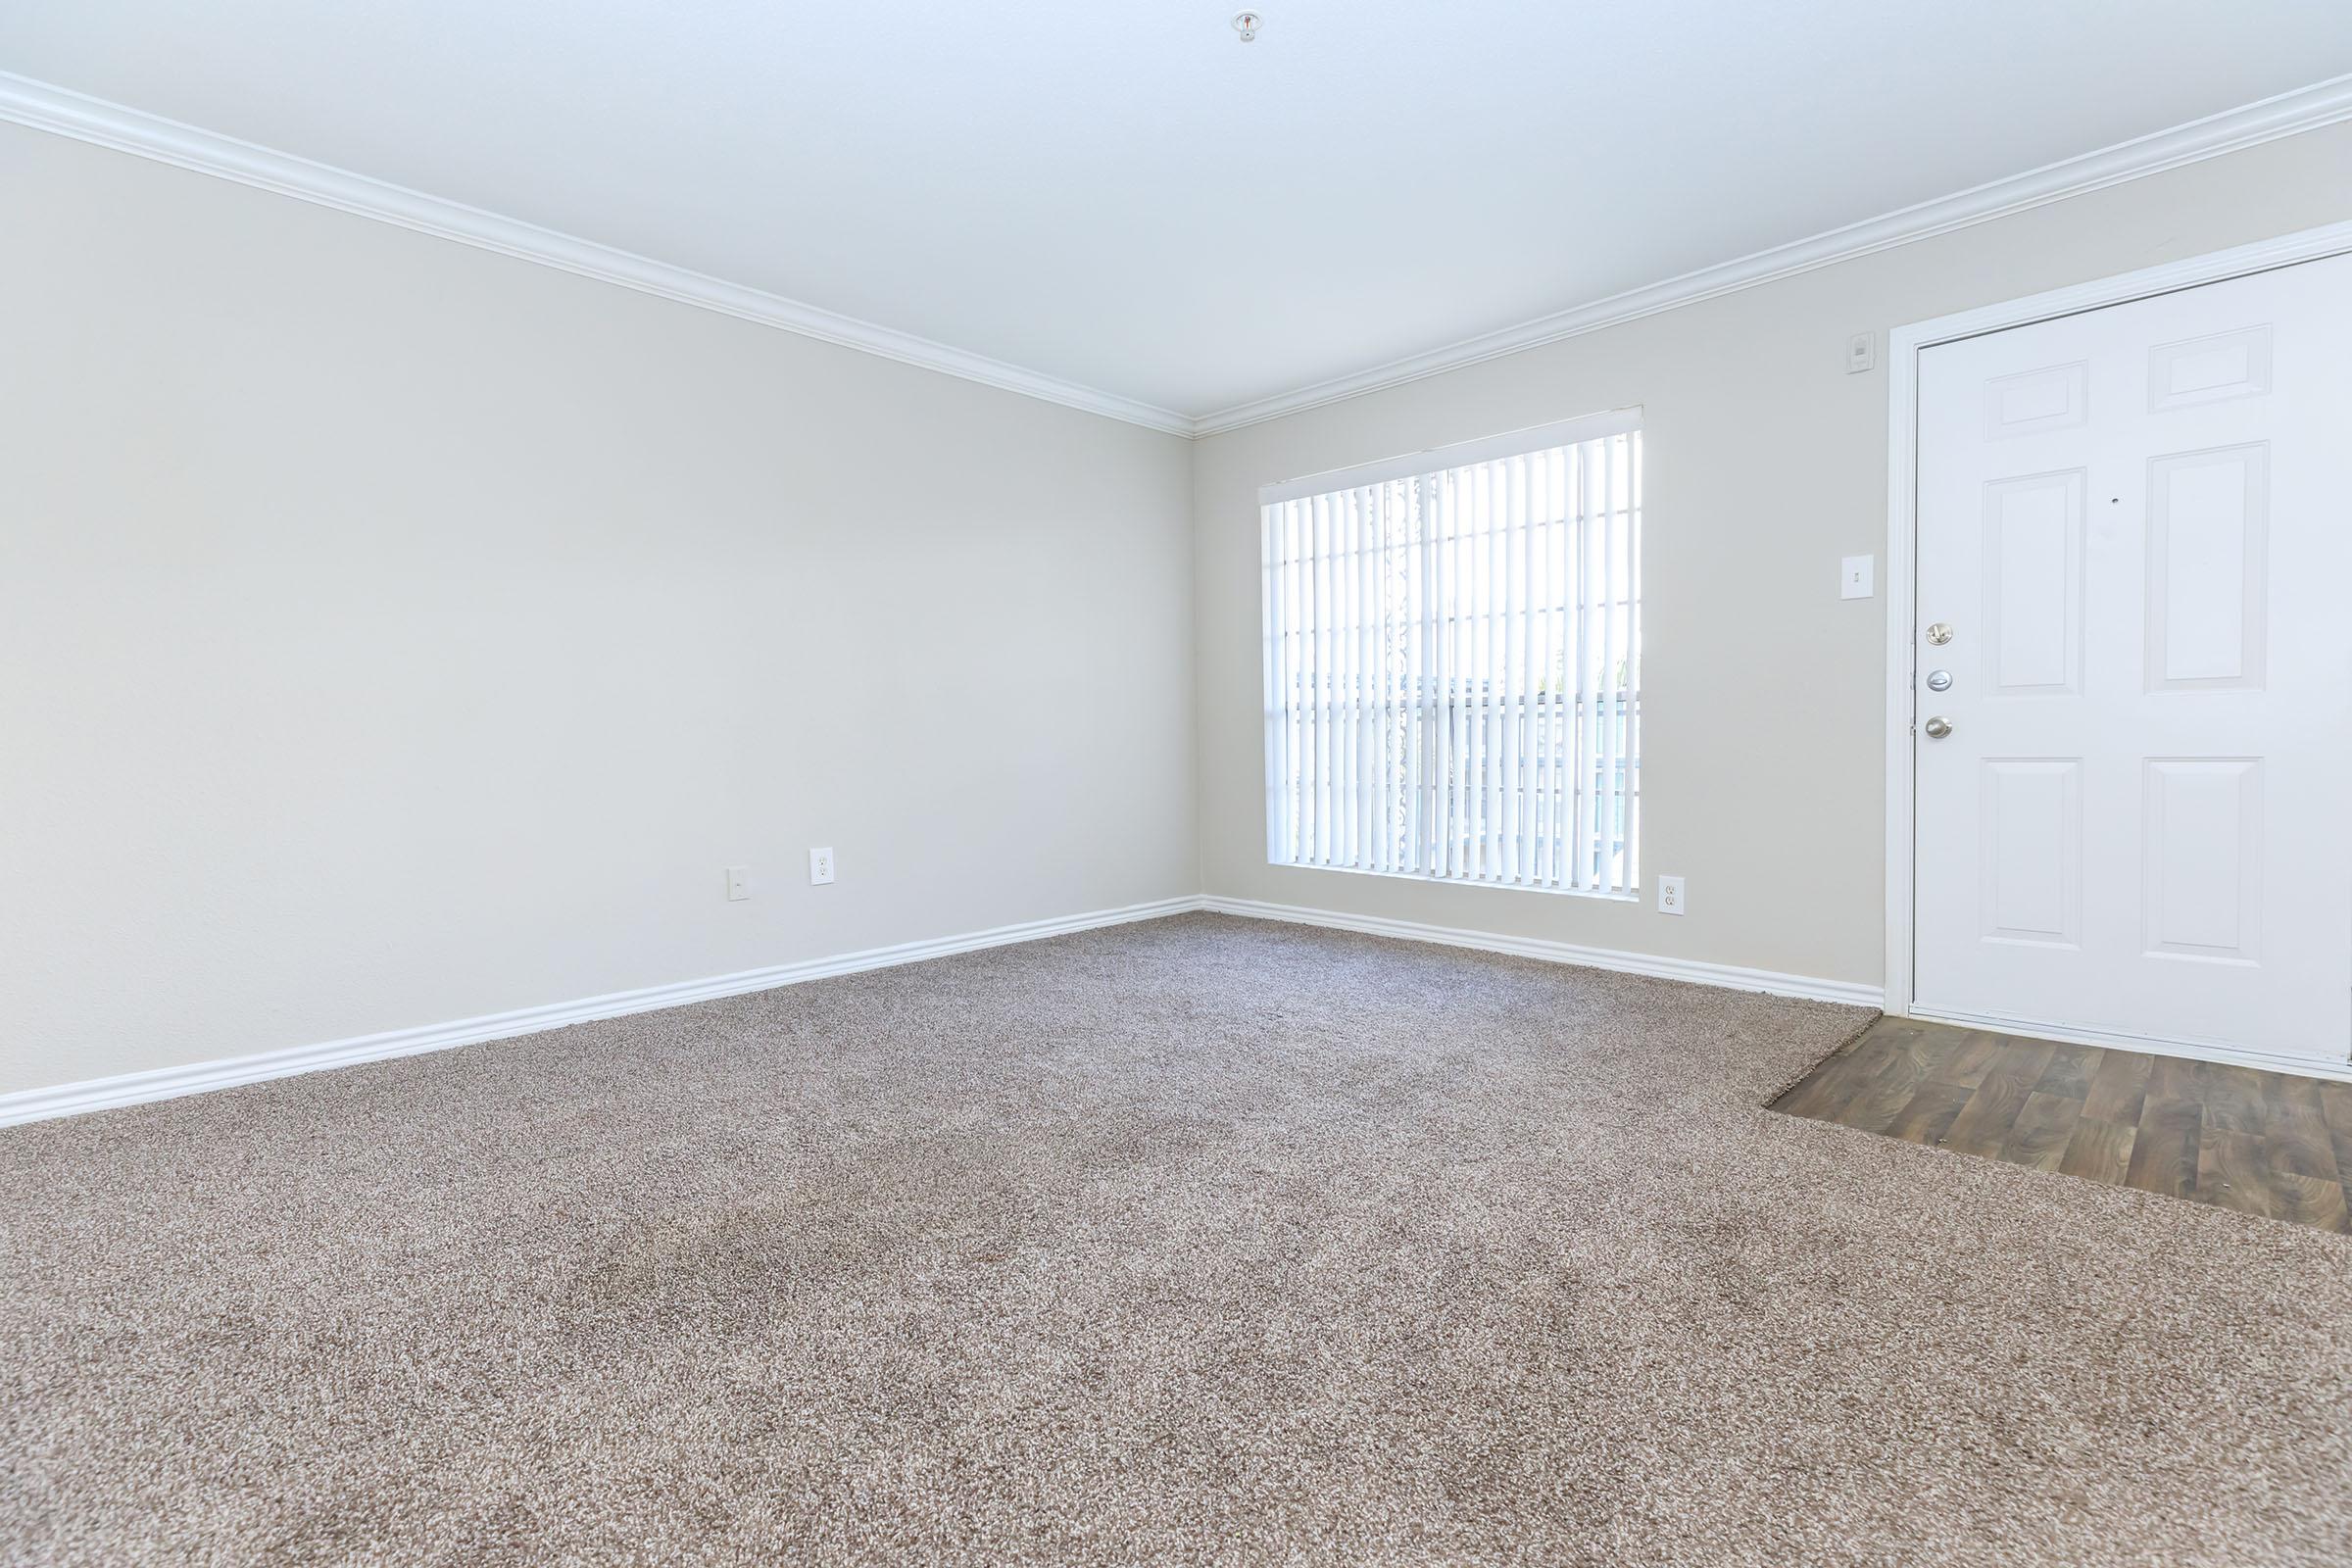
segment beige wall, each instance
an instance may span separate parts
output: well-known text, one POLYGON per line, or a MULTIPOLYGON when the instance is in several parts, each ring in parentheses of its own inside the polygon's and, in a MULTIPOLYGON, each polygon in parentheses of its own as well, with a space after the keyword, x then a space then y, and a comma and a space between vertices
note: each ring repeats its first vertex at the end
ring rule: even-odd
POLYGON ((1203 440, 1194 448, 1202 876, 1209 893, 1876 985, 1883 972, 1884 598, 1844 603, 1836 596, 1838 558, 1885 552, 1887 373, 1845 374, 1847 337, 2352 217, 2352 126, 2334 126, 1654 317, 1203 440), (1264 862, 1256 487, 1262 483, 1634 403, 1646 410, 1643 875, 1686 875, 1690 913, 1676 919, 1642 906, 1268 865, 1264 862))
POLYGON ((0 257, 0 1092, 295 1046, 1207 890, 1219 894, 1861 982, 1880 976, 1882 599, 1837 600, 1837 558, 1883 551, 1886 373, 1843 374, 1844 337, 2352 216, 2352 125, 2280 142, 1831 269, 1193 444, 71 141, 0 125, 11 236, 0 257), (1688 876, 1692 912, 1263 865, 1255 492, 1259 483, 1634 402, 1647 409, 1645 872, 1688 876), (808 845, 837 849, 842 881, 807 887, 808 845), (721 867, 749 863, 756 897, 724 902, 721 867))
POLYGON ((288 1047, 1195 892, 1188 452, 1184 441, 75 142, 0 125, 8 238, 0 257, 0 1092, 288 1047), (806 848, 836 848, 840 882, 808 887, 806 848), (751 865, 754 899, 725 902, 722 866, 751 865))

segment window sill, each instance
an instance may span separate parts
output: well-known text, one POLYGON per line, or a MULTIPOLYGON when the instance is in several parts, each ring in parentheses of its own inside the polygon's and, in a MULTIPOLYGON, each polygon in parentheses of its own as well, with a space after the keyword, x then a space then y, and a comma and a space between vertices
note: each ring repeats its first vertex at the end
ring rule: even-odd
POLYGON ((1434 876, 1421 873, 1383 871, 1358 867, 1271 860, 1265 862, 1269 867, 1283 870, 1361 876, 1432 887, 1455 888, 1562 897, 1596 902, 1639 904, 1642 893, 1639 883, 1622 890, 1554 887, 1434 876))

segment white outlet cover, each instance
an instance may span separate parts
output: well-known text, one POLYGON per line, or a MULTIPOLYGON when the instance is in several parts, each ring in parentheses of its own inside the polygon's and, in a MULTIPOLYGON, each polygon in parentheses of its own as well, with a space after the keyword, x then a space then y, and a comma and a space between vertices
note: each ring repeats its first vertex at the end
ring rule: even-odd
POLYGON ((1875 555, 1842 557, 1840 570, 1840 598, 1845 599, 1866 599, 1875 596, 1875 555))
POLYGON ((811 885, 824 885, 832 883, 835 878, 834 852, 829 848, 810 848, 809 853, 809 876, 811 885))
POLYGON ((725 869, 726 897, 730 902, 749 899, 748 867, 732 866, 725 869))
POLYGON ((1680 876, 1662 876, 1657 879, 1657 907, 1660 912, 1678 916, 1686 912, 1685 879, 1680 876))

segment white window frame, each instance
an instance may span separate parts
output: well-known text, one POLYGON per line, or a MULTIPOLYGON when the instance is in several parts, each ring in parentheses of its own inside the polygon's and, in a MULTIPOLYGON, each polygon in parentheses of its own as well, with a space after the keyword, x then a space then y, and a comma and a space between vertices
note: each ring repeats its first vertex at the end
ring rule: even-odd
POLYGON ((1267 863, 1622 901, 1639 899, 1642 411, 1636 406, 1264 485, 1259 490, 1267 863), (1472 579, 1446 580, 1465 550, 1484 593, 1506 592, 1506 611, 1459 609, 1472 579), (1298 530, 1342 520, 1353 544, 1330 530, 1308 545, 1298 530), (1451 651, 1470 638, 1471 669, 1452 666, 1433 638, 1451 651), (1545 507, 1537 480, 1551 476, 1564 508, 1545 507), (1393 536, 1399 503, 1409 508, 1410 544, 1393 536), (1456 512, 1475 483, 1480 510, 1474 521, 1456 512))

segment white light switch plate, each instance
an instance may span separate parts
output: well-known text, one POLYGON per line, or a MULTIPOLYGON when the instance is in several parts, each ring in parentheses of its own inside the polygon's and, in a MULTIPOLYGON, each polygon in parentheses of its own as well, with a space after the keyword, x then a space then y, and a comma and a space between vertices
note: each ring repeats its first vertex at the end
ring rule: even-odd
POLYGON ((1685 877, 1679 876, 1662 876, 1657 879, 1657 907, 1660 913, 1680 916, 1686 912, 1685 877))
POLYGON ((726 897, 730 901, 742 901, 749 898, 748 867, 740 866, 726 867, 725 874, 726 897))
POLYGON ((834 854, 830 848, 810 848, 809 853, 809 877, 811 885, 824 885, 832 883, 835 877, 834 854))
POLYGON ((1845 368, 1848 373, 1860 373, 1875 368, 1876 355, 1875 331, 1867 331, 1852 335, 1847 344, 1845 358, 1845 368))
POLYGON ((1875 555, 1843 557, 1840 571, 1840 598, 1845 599, 1865 599, 1875 596, 1875 555))

